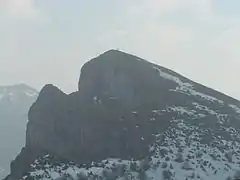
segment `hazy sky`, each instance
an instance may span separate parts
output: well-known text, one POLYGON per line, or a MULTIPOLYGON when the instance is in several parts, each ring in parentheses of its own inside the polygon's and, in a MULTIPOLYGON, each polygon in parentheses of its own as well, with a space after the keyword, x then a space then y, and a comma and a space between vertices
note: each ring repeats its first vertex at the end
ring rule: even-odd
POLYGON ((192 79, 240 99, 240 85, 239 81, 240 73, 240 0, 91 0, 11 0, 0 0, 0 85, 5 85, 23 82, 39 89, 46 83, 52 83, 58 86, 66 92, 76 91, 81 65, 91 58, 111 48, 115 48, 132 53, 148 60, 175 70, 192 79))

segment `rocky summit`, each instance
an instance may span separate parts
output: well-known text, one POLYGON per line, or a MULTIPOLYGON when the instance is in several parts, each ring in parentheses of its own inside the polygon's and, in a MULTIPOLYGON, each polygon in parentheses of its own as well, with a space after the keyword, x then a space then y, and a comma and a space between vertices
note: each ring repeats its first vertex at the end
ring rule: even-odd
POLYGON ((84 180, 184 180, 226 180, 237 176, 240 163, 240 102, 230 97, 192 81, 166 68, 153 64, 135 56, 115 50, 110 50, 91 60, 82 67, 78 91, 67 95, 53 85, 46 85, 41 91, 36 101, 30 109, 26 135, 26 144, 21 152, 11 164, 11 173, 5 180, 53 179, 84 180))

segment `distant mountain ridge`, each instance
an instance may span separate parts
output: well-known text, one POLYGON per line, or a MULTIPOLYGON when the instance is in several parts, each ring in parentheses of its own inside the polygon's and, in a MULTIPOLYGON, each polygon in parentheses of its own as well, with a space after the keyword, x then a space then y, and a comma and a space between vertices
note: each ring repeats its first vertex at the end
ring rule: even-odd
POLYGON ((67 95, 53 85, 48 84, 41 90, 37 99, 30 109, 26 135, 26 144, 21 152, 11 164, 11 174, 5 179, 9 180, 40 179, 84 179, 145 180, 151 179, 160 180, 188 180, 192 179, 217 180, 225 180, 233 177, 239 169, 240 158, 240 102, 230 97, 192 81, 166 68, 148 62, 138 57, 120 51, 110 50, 91 60, 82 66, 78 91, 67 95))
POLYGON ((31 97, 32 96, 36 96, 38 94, 37 90, 36 90, 33 88, 25 84, 21 83, 19 84, 12 85, 6 86, 0 86, 1 99, 6 98, 6 96, 10 96, 16 94, 14 95, 19 94, 24 94, 31 97))
POLYGON ((9 164, 20 151, 22 146, 25 144, 25 140, 24 135, 26 130, 26 126, 28 118, 27 116, 29 108, 36 99, 39 93, 34 89, 24 84, 15 84, 17 85, 5 86, 0 86, 0 153, 0 180, 9 173, 9 164))

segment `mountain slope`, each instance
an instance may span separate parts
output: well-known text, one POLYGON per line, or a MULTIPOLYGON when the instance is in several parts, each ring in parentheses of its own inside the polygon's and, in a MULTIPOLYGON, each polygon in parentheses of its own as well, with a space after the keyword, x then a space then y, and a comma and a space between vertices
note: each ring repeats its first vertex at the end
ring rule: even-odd
POLYGON ((119 51, 111 50, 88 62, 82 68, 79 83, 79 91, 67 95, 52 85, 46 85, 41 91, 37 100, 31 108, 29 114, 29 122, 27 126, 26 145, 11 166, 11 174, 5 179, 56 179, 62 176, 70 176, 67 178, 82 179, 169 179, 177 180, 188 179, 202 179, 206 180, 215 179, 223 180, 234 175, 238 171, 240 160, 239 142, 240 112, 240 102, 223 94, 196 83, 170 70, 148 62, 137 57, 119 51))
POLYGON ((27 114, 30 107, 37 97, 37 91, 32 88, 27 86, 23 84, 17 84, 19 85, 7 86, 1 86, 0 89, 0 153, 0 180, 9 173, 9 164, 20 151, 25 142, 25 138, 24 137, 26 130, 27 118, 28 120, 27 114))

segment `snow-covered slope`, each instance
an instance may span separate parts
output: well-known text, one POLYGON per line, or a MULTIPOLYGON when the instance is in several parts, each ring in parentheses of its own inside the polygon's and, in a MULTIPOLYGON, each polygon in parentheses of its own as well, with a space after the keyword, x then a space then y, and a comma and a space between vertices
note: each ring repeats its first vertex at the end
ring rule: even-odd
MULTIPOLYGON (((95 163, 88 165, 77 165, 73 163, 65 163, 57 162, 48 155, 36 160, 34 164, 31 165, 31 171, 21 179, 28 179, 29 177, 33 177, 33 179, 55 179, 66 176, 70 176, 74 179, 78 179, 78 177, 87 177, 87 179, 95 179, 96 177, 99 179, 141 179, 141 177, 158 180, 165 179, 177 179, 175 180, 190 179, 217 180, 225 180, 230 177, 233 177, 235 173, 239 170, 240 158, 239 141, 235 141, 235 138, 239 138, 239 131, 233 127, 224 127, 220 125, 219 128, 215 132, 207 128, 195 126, 193 121, 198 121, 204 114, 208 114, 208 112, 201 114, 194 113, 181 107, 175 108, 174 111, 179 114, 179 118, 171 120, 173 125, 168 130, 161 134, 156 134, 157 142, 150 147, 150 149, 153 153, 153 155, 141 161, 113 159, 107 159, 101 162, 95 163), (226 132, 229 136, 229 140, 225 140, 224 135, 221 135, 221 131, 226 132), (191 118, 188 123, 184 123, 185 118, 187 118, 186 114, 188 114, 188 118, 191 118), (205 142, 208 138, 212 138, 211 142, 205 142), (184 114, 184 119, 180 117, 184 114)), ((227 115, 223 116, 220 114, 216 113, 219 118, 219 124, 224 120, 228 119, 227 115)), ((168 109, 164 111, 160 113, 167 113, 168 109)))
POLYGON ((9 173, 9 165, 10 163, 20 151, 22 147, 25 143, 25 137, 24 139, 26 128, 27 119, 27 114, 30 107, 37 97, 38 93, 36 90, 23 84, 17 84, 19 85, 7 86, 0 86, 0 180, 9 173))
MULTIPOLYGON (((201 92, 196 89, 194 84, 183 82, 180 78, 161 69, 155 66, 153 68, 159 70, 159 76, 167 81, 175 82, 177 85, 175 89, 168 89, 174 94, 184 94, 188 102, 183 106, 176 105, 174 106, 167 106, 161 109, 152 109, 150 113, 149 122, 158 122, 159 128, 163 122, 168 121, 169 125, 164 131, 154 132, 156 141, 149 148, 150 156, 140 160, 106 159, 102 161, 89 164, 78 165, 71 162, 64 162, 48 154, 36 160, 31 166, 30 170, 22 178, 22 180, 33 179, 41 179, 45 180, 56 179, 87 179, 91 180, 96 179, 109 180, 107 179, 124 180, 140 180, 144 179, 165 180, 184 180, 188 179, 199 180, 224 180, 232 178, 236 172, 240 169, 240 110, 239 104, 231 104, 215 97, 201 92)), ((144 141, 144 137, 140 138, 144 141)), ((137 114, 140 112, 133 112, 137 114)))

